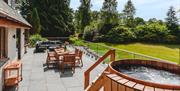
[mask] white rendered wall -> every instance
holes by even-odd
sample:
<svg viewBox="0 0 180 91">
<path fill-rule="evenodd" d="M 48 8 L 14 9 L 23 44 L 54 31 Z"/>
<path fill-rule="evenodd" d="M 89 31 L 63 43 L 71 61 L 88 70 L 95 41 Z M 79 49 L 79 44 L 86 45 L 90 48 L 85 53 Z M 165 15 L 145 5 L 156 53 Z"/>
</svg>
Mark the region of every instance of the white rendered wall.
<svg viewBox="0 0 180 91">
<path fill-rule="evenodd" d="M 7 28 L 8 30 L 8 42 L 7 40 L 8 44 L 8 56 L 10 59 L 11 60 L 15 59 L 16 57 L 17 59 L 17 53 L 16 42 L 16 38 L 13 38 L 14 34 L 16 37 L 16 28 Z"/>
</svg>

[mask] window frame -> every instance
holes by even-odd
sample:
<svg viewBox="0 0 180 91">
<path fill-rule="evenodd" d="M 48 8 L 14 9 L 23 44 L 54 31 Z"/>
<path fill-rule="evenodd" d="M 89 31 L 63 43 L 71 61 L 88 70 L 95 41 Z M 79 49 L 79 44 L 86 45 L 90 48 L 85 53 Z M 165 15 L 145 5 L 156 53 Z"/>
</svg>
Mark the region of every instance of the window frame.
<svg viewBox="0 0 180 91">
<path fill-rule="evenodd" d="M 0 60 L 2 60 L 7 59 L 7 32 L 5 28 L 4 27 L 0 27 Z"/>
</svg>

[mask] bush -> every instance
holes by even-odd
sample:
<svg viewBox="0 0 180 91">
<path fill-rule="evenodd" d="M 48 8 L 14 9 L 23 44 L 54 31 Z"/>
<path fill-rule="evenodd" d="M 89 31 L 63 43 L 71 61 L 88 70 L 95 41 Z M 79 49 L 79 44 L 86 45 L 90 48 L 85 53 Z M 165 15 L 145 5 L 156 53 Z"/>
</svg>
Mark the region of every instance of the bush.
<svg viewBox="0 0 180 91">
<path fill-rule="evenodd" d="M 96 32 L 98 29 L 99 22 L 95 21 L 93 22 L 88 26 L 86 26 L 84 30 L 83 39 L 88 41 L 92 41 L 94 36 L 95 36 L 97 32 Z"/>
<path fill-rule="evenodd" d="M 168 34 L 168 30 L 166 26 L 167 25 L 156 23 L 150 23 L 146 25 L 141 25 L 137 26 L 135 30 L 135 35 L 136 33 L 137 39 L 138 41 L 153 42 L 161 42 L 161 43 L 165 41 L 165 38 Z"/>
<path fill-rule="evenodd" d="M 131 41 L 135 38 L 134 33 L 129 29 L 125 27 L 121 26 L 118 26 L 114 28 L 107 33 L 107 35 L 105 35 L 107 41 L 113 43 L 123 43 L 121 42 L 126 43 L 127 43 Z"/>
<path fill-rule="evenodd" d="M 85 28 L 83 36 L 83 40 L 84 39 L 88 41 L 92 41 L 94 36 L 94 28 L 90 26 L 89 26 L 85 27 Z"/>
<path fill-rule="evenodd" d="M 37 34 L 33 35 L 31 35 L 29 39 L 30 43 L 30 46 L 33 47 L 34 47 L 37 41 L 47 41 L 47 39 L 46 38 L 42 38 L 41 35 Z"/>
<path fill-rule="evenodd" d="M 173 35 L 167 35 L 165 38 L 165 42 L 168 43 L 179 43 L 177 41 L 177 37 Z"/>
</svg>

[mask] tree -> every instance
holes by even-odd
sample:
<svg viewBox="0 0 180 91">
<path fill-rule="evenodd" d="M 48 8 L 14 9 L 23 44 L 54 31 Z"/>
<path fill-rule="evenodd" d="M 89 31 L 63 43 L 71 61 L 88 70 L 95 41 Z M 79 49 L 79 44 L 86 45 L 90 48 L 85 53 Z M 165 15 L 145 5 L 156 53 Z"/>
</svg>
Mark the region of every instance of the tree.
<svg viewBox="0 0 180 91">
<path fill-rule="evenodd" d="M 101 17 L 102 21 L 106 24 L 115 23 L 117 23 L 118 14 L 117 13 L 117 1 L 115 0 L 104 0 L 103 5 L 101 11 Z"/>
<path fill-rule="evenodd" d="M 74 32 L 73 19 L 72 13 L 73 13 L 72 9 L 70 7 L 70 0 L 25 0 L 25 1 L 21 9 L 23 16 L 29 21 L 33 20 L 32 17 L 28 17 L 31 16 L 32 16 L 33 13 L 32 12 L 34 8 L 36 8 L 39 16 L 41 28 L 42 31 L 40 32 L 42 36 L 46 36 L 49 37 L 53 36 L 62 37 L 66 37 L 73 33 Z M 31 21 L 30 23 L 33 25 Z M 34 25 L 33 27 L 35 27 Z"/>
<path fill-rule="evenodd" d="M 125 6 L 123 11 L 125 19 L 125 24 L 129 27 L 134 27 L 134 16 L 136 12 L 136 10 L 131 0 L 128 0 L 127 4 Z"/>
<path fill-rule="evenodd" d="M 33 8 L 31 19 L 33 19 L 31 21 L 33 28 L 35 34 L 39 34 L 41 30 L 41 28 L 40 19 L 36 8 Z"/>
<path fill-rule="evenodd" d="M 80 25 L 81 33 L 85 32 L 84 31 L 84 28 L 88 25 L 90 24 L 90 18 L 91 20 L 90 11 L 90 0 L 80 0 L 81 4 L 79 8 L 78 13 L 77 13 L 79 17 L 77 18 L 79 22 L 80 20 Z"/>
<path fill-rule="evenodd" d="M 171 6 L 168 11 L 167 14 L 166 23 L 168 28 L 173 35 L 176 35 L 180 33 L 180 30 L 178 28 L 178 18 L 176 17 L 176 13 L 173 6 Z"/>
<path fill-rule="evenodd" d="M 100 18 L 100 12 L 98 11 L 92 11 L 91 14 L 91 22 L 96 21 Z"/>
<path fill-rule="evenodd" d="M 137 16 L 134 20 L 135 25 L 138 26 L 136 25 L 141 25 L 145 24 L 145 22 L 143 18 L 138 17 Z"/>
<path fill-rule="evenodd" d="M 78 33 L 82 32 L 81 29 L 81 21 L 80 20 L 81 18 L 78 10 L 74 11 L 73 16 L 74 18 L 73 22 L 76 29 L 77 34 Z"/>
</svg>

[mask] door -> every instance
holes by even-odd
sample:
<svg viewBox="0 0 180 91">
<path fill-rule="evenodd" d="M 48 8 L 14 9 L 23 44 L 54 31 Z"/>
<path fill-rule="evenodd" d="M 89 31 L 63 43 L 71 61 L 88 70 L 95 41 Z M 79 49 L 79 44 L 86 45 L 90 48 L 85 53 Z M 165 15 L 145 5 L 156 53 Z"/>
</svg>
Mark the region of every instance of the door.
<svg viewBox="0 0 180 91">
<path fill-rule="evenodd" d="M 16 43 L 17 51 L 18 59 L 21 59 L 21 29 L 18 28 L 16 31 Z"/>
</svg>

